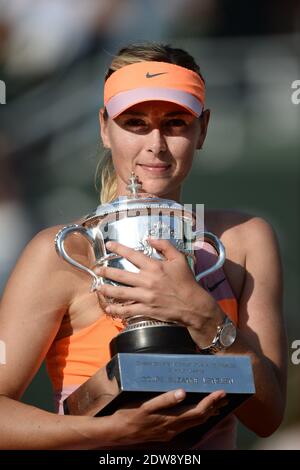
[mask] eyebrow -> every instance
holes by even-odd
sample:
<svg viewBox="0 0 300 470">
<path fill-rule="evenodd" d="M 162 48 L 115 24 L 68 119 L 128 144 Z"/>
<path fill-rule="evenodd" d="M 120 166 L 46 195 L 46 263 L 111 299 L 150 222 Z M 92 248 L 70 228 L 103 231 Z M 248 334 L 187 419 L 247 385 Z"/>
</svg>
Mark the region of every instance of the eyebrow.
<svg viewBox="0 0 300 470">
<path fill-rule="evenodd" d="M 190 115 L 192 114 L 186 111 L 174 111 L 164 115 L 164 117 L 169 117 L 181 115 Z M 136 111 L 126 111 L 122 113 L 122 115 L 141 116 L 146 117 L 149 116 L 145 113 L 140 112 Z"/>
</svg>

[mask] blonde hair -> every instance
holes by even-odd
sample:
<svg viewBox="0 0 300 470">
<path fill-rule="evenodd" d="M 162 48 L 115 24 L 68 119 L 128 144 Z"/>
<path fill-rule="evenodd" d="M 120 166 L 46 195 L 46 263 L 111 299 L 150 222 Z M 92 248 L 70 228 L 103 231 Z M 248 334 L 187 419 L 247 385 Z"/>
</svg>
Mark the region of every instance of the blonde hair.
<svg viewBox="0 0 300 470">
<path fill-rule="evenodd" d="M 183 49 L 174 48 L 169 45 L 154 43 L 140 43 L 138 44 L 132 44 L 127 47 L 122 48 L 114 58 L 105 76 L 105 82 L 113 72 L 127 65 L 143 61 L 158 61 L 171 63 L 185 67 L 198 73 L 203 80 L 199 67 L 192 56 Z M 111 153 L 109 150 L 104 152 L 104 155 L 97 168 L 96 176 L 97 180 L 101 180 L 101 185 L 100 198 L 101 204 L 108 203 L 117 197 L 117 181 Z M 104 118 L 109 119 L 105 109 Z"/>
</svg>

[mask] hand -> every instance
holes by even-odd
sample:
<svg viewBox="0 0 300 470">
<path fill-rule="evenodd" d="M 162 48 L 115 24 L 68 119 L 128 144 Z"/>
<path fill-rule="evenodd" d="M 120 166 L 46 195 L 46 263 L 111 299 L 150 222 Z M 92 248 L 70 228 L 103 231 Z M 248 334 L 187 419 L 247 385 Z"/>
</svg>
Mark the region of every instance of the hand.
<svg viewBox="0 0 300 470">
<path fill-rule="evenodd" d="M 216 391 L 210 394 L 193 406 L 176 406 L 184 400 L 186 393 L 181 389 L 174 391 L 169 391 L 150 400 L 137 407 L 117 410 L 112 417 L 115 421 L 115 428 L 117 437 L 115 443 L 117 446 L 124 445 L 131 445 L 146 442 L 154 441 L 167 442 L 173 439 L 178 433 L 182 432 L 191 427 L 203 424 L 212 416 L 219 414 L 219 409 L 228 404 L 228 400 L 224 391 Z"/>
<path fill-rule="evenodd" d="M 149 244 L 163 254 L 165 259 L 159 260 L 148 257 L 143 253 L 115 242 L 110 242 L 106 245 L 110 250 L 124 257 L 136 266 L 141 271 L 134 273 L 115 268 L 105 267 L 98 268 L 97 274 L 128 286 L 112 286 L 105 284 L 99 288 L 100 295 L 117 299 L 126 302 L 130 300 L 131 304 L 112 304 L 105 309 L 108 314 L 124 319 L 137 315 L 141 315 L 159 320 L 179 322 L 187 326 L 196 326 L 201 329 L 201 310 L 207 315 L 217 306 L 215 300 L 203 289 L 197 283 L 184 255 L 180 252 L 167 240 L 159 240 L 148 238 Z"/>
</svg>

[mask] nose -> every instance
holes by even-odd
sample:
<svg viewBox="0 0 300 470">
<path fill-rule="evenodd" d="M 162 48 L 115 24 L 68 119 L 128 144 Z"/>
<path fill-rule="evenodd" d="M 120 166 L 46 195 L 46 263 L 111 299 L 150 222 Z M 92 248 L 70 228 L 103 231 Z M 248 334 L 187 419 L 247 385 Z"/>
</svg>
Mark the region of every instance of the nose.
<svg viewBox="0 0 300 470">
<path fill-rule="evenodd" d="M 167 144 L 165 138 L 165 137 L 159 128 L 155 128 L 148 134 L 148 138 L 147 147 L 148 145 L 147 151 L 153 153 L 154 155 L 158 155 L 161 153 L 165 152 L 167 149 Z"/>
</svg>

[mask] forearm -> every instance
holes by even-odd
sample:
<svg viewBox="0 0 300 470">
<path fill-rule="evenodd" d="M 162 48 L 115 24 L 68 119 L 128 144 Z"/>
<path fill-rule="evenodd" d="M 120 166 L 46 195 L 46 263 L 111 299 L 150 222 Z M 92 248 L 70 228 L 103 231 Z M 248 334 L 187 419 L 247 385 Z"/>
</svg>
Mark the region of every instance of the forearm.
<svg viewBox="0 0 300 470">
<path fill-rule="evenodd" d="M 253 370 L 256 392 L 254 396 L 238 408 L 235 414 L 243 424 L 262 437 L 268 436 L 274 432 L 280 424 L 282 420 L 285 406 L 285 401 L 283 388 L 275 371 L 275 367 L 263 354 L 259 354 L 254 350 L 246 339 L 244 334 L 238 328 L 236 340 L 233 345 L 225 351 L 217 353 L 217 355 L 248 355 L 251 359 Z M 206 337 L 201 330 L 189 328 L 191 334 L 195 342 L 201 347 L 209 345 L 213 337 L 211 331 L 207 326 L 207 331 L 211 332 Z"/>
<path fill-rule="evenodd" d="M 239 407 L 236 413 L 237 416 L 243 424 L 261 436 L 266 436 L 272 434 L 281 423 L 285 406 L 285 397 L 284 388 L 280 382 L 279 373 L 276 373 L 275 365 L 264 355 L 259 353 L 250 345 L 242 331 L 237 329 L 237 337 L 233 345 L 224 352 L 217 353 L 220 354 L 238 354 L 249 355 L 252 363 L 256 392 L 252 398 Z M 188 328 L 193 339 L 200 349 L 210 345 L 216 333 L 218 324 L 221 324 L 224 318 L 224 313 L 216 304 L 208 305 L 202 311 L 207 312 L 206 315 L 198 316 L 198 322 Z"/>
<path fill-rule="evenodd" d="M 0 449 L 90 449 L 104 447 L 108 447 L 113 445 L 113 432 L 107 418 L 97 418 L 82 416 L 71 416 L 57 415 L 19 402 L 4 396 L 0 396 L 0 414 L 1 418 L 0 435 Z"/>
<path fill-rule="evenodd" d="M 281 423 L 285 408 L 285 393 L 275 370 L 275 366 L 263 354 L 259 354 L 253 350 L 247 341 L 242 331 L 238 330 L 236 341 L 226 352 L 221 354 L 249 355 L 251 359 L 253 370 L 256 392 L 254 396 L 237 409 L 235 414 L 243 424 L 262 437 L 267 437 L 275 431 Z"/>
</svg>

